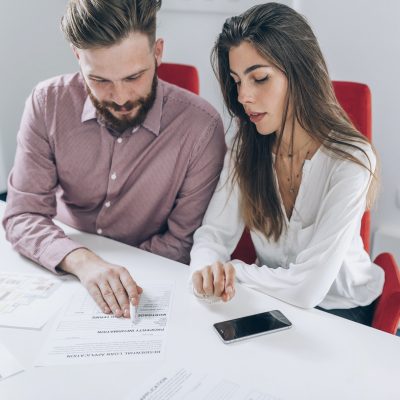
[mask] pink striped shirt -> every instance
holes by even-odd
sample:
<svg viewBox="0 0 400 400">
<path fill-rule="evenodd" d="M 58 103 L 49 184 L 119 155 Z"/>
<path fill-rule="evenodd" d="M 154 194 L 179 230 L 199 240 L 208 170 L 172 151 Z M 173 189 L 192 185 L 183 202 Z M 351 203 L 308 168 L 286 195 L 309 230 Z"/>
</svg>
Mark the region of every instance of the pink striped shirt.
<svg viewBox="0 0 400 400">
<path fill-rule="evenodd" d="M 8 201 L 3 222 L 7 237 L 17 251 L 54 272 L 56 267 L 69 252 L 83 246 L 69 238 L 51 219 L 55 218 L 80 230 L 105 236 L 181 262 L 188 263 L 193 233 L 200 224 L 219 177 L 225 152 L 223 125 L 220 117 L 213 107 L 200 97 L 159 80 L 155 102 L 142 125 L 136 130 L 128 130 L 119 138 L 115 138 L 96 120 L 96 110 L 86 93 L 82 76 L 78 73 L 54 78 L 39 84 L 27 100 L 20 127 L 15 163 L 9 178 Z"/>
</svg>

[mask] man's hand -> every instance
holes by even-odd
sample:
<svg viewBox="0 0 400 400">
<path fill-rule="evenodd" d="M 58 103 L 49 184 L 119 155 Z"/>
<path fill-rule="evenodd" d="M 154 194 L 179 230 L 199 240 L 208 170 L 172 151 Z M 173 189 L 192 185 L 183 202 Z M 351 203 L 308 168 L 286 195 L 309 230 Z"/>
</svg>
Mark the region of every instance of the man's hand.
<svg viewBox="0 0 400 400">
<path fill-rule="evenodd" d="M 136 284 L 126 268 L 108 263 L 95 254 L 86 249 L 80 248 L 67 255 L 58 266 L 59 269 L 74 274 L 81 282 L 85 286 L 89 293 L 103 312 L 108 314 L 111 312 L 118 317 L 129 317 L 129 301 L 134 305 L 138 305 L 140 295 L 143 291 L 141 287 Z"/>
<path fill-rule="evenodd" d="M 192 278 L 193 288 L 198 295 L 221 297 L 224 302 L 226 302 L 232 299 L 235 293 L 234 285 L 235 283 L 235 269 L 231 263 L 222 264 L 221 262 L 216 262 L 211 266 L 207 266 L 200 270 L 193 273 Z"/>
</svg>

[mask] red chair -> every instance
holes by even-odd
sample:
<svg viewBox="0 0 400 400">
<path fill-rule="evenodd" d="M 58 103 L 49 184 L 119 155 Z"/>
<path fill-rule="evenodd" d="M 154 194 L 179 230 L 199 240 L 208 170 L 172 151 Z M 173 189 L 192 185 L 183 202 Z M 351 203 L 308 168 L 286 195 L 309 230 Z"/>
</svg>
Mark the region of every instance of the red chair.
<svg viewBox="0 0 400 400">
<path fill-rule="evenodd" d="M 374 262 L 382 268 L 385 272 L 385 282 L 382 294 L 378 300 L 374 313 L 372 327 L 389 333 L 396 334 L 400 320 L 400 273 L 393 256 L 387 253 L 383 253 L 376 258 Z M 360 83 L 350 82 L 333 81 L 333 85 L 337 99 L 357 129 L 371 140 L 372 133 L 371 112 L 371 94 L 368 86 Z M 253 263 L 256 258 L 255 250 L 248 230 L 246 228 L 236 248 L 232 254 L 232 259 L 240 259 L 247 263 Z M 370 246 L 370 211 L 365 211 L 361 225 L 361 235 L 366 251 L 369 252 Z"/>
<path fill-rule="evenodd" d="M 199 78 L 197 69 L 193 66 L 189 65 L 169 63 L 163 63 L 157 68 L 157 73 L 158 77 L 167 82 L 172 83 L 180 87 L 188 90 L 196 94 L 199 94 Z"/>
<path fill-rule="evenodd" d="M 372 130 L 371 93 L 369 87 L 364 84 L 352 82 L 332 81 L 336 96 L 341 106 L 346 112 L 356 128 L 360 132 L 370 140 L 372 139 Z M 370 251 L 370 212 L 366 211 L 363 216 L 361 223 L 361 232 L 360 232 L 364 245 L 365 250 L 369 253 Z"/>
<path fill-rule="evenodd" d="M 394 257 L 388 253 L 383 253 L 376 257 L 374 262 L 385 270 L 385 282 L 382 294 L 376 306 L 372 323 L 372 327 L 389 333 L 396 334 L 399 326 L 400 316 L 400 271 L 397 266 Z"/>
</svg>

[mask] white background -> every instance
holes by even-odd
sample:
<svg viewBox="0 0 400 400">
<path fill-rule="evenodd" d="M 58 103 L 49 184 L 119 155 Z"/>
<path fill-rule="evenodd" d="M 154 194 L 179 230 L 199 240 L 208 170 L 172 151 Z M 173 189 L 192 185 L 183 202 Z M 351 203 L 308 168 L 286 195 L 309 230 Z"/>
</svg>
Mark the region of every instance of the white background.
<svg viewBox="0 0 400 400">
<path fill-rule="evenodd" d="M 375 248 L 375 253 L 383 249 L 393 251 L 400 262 L 400 136 L 398 118 L 400 111 L 400 23 L 400 2 L 396 0 L 296 0 L 283 2 L 292 6 L 307 17 L 318 37 L 333 79 L 365 82 L 371 87 L 373 102 L 373 139 L 381 157 L 382 167 L 382 186 L 380 199 L 373 213 L 373 232 L 387 229 L 390 233 L 387 239 L 379 240 L 379 248 Z M 0 0 L 0 193 L 6 189 L 6 179 L 13 162 L 18 127 L 25 99 L 37 82 L 52 76 L 77 70 L 76 63 L 59 29 L 59 20 L 65 8 L 66 0 L 21 0 L 15 2 Z M 209 63 L 210 49 L 226 18 L 237 11 L 262 2 L 255 0 L 186 0 L 164 0 L 165 10 L 161 10 L 158 23 L 158 35 L 165 39 L 165 61 L 196 64 L 200 72 L 201 94 L 207 99 L 222 113 L 222 105 L 216 82 Z M 199 11 L 171 10 L 180 1 L 187 7 L 195 6 Z M 214 11 L 207 13 L 206 6 Z M 225 6 L 231 2 L 232 6 Z"/>
</svg>

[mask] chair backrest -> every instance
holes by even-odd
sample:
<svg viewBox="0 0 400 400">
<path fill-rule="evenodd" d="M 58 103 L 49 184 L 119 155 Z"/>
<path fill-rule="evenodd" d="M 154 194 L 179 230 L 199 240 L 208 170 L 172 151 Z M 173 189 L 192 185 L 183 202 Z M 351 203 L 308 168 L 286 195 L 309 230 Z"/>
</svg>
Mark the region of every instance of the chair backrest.
<svg viewBox="0 0 400 400">
<path fill-rule="evenodd" d="M 336 96 L 339 102 L 357 129 L 370 140 L 372 136 L 371 107 L 371 95 L 369 87 L 364 84 L 352 82 L 332 81 Z M 236 248 L 232 254 L 232 259 L 239 259 L 247 263 L 253 263 L 256 258 L 256 253 L 249 233 L 246 228 Z M 365 250 L 369 253 L 370 247 L 370 212 L 366 211 L 363 216 L 361 224 L 361 235 L 364 245 Z"/>
<path fill-rule="evenodd" d="M 372 327 L 395 335 L 399 327 L 400 317 L 400 271 L 393 256 L 388 253 L 382 253 L 375 259 L 374 263 L 380 266 L 385 271 L 385 281 L 382 293 L 375 308 L 372 323 Z"/>
<path fill-rule="evenodd" d="M 199 78 L 197 69 L 194 66 L 181 64 L 169 63 L 162 63 L 158 68 L 157 73 L 158 77 L 165 81 L 176 85 L 180 87 L 188 90 L 196 94 L 199 94 Z"/>
<path fill-rule="evenodd" d="M 371 93 L 369 87 L 365 84 L 357 83 L 353 82 L 333 81 L 333 85 L 337 99 L 350 118 L 357 130 L 358 130 L 371 141 L 372 138 L 372 124 L 371 101 Z M 361 235 L 364 245 L 365 250 L 369 253 L 370 249 L 370 212 L 366 211 L 363 216 L 361 224 Z"/>
</svg>

